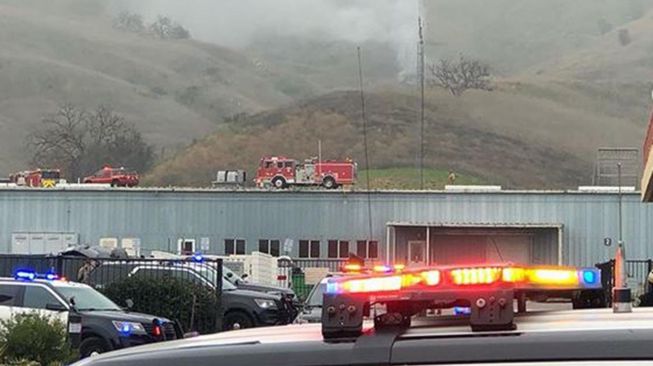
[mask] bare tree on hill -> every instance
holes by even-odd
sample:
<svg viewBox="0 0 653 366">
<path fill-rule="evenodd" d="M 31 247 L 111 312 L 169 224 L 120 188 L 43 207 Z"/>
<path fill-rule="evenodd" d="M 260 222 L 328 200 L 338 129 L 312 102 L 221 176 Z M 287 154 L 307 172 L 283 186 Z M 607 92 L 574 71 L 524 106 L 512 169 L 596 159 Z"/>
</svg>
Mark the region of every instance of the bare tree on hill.
<svg viewBox="0 0 653 366">
<path fill-rule="evenodd" d="M 432 76 L 431 84 L 447 89 L 453 96 L 461 96 L 466 90 L 473 89 L 485 90 L 489 91 L 492 90 L 490 79 L 490 70 L 489 66 L 477 60 L 472 60 L 465 58 L 462 54 L 457 61 L 452 61 L 443 59 L 437 64 L 429 65 Z"/>
<path fill-rule="evenodd" d="M 153 147 L 149 145 L 144 141 L 140 132 L 130 123 L 107 107 L 100 106 L 90 113 L 69 103 L 61 106 L 57 112 L 43 118 L 41 128 L 28 136 L 28 144 L 33 152 L 32 161 L 35 165 L 40 167 L 61 168 L 67 177 L 74 180 L 89 175 L 105 164 L 110 164 L 116 166 L 125 166 L 142 172 L 150 168 L 154 161 Z"/>
</svg>

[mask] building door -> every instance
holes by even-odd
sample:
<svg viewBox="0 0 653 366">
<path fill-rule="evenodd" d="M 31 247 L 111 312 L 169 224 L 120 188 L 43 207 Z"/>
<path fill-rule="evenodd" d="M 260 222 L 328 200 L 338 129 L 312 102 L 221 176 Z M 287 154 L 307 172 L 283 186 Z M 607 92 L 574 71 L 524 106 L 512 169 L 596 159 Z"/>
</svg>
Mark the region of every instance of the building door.
<svg viewBox="0 0 653 366">
<path fill-rule="evenodd" d="M 178 253 L 181 255 L 191 255 L 195 253 L 195 239 L 179 239 L 178 242 Z"/>
<path fill-rule="evenodd" d="M 408 241 L 408 260 L 407 267 L 415 267 L 426 266 L 426 241 Z"/>
</svg>

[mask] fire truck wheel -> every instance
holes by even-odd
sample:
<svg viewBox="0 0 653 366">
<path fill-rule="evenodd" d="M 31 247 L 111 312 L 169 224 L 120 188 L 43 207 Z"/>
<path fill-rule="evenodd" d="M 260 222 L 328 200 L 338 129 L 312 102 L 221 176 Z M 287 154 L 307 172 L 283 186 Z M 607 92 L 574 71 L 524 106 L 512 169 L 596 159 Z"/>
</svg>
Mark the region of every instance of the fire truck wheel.
<svg viewBox="0 0 653 366">
<path fill-rule="evenodd" d="M 272 180 L 272 184 L 275 188 L 280 189 L 285 188 L 286 186 L 286 180 L 280 177 L 277 177 Z"/>
<path fill-rule="evenodd" d="M 111 186 L 114 187 L 118 187 L 120 184 L 118 180 L 114 180 L 111 182 Z"/>
<path fill-rule="evenodd" d="M 327 189 L 332 189 L 337 188 L 336 182 L 335 181 L 333 177 L 325 177 L 323 181 L 323 186 Z"/>
</svg>

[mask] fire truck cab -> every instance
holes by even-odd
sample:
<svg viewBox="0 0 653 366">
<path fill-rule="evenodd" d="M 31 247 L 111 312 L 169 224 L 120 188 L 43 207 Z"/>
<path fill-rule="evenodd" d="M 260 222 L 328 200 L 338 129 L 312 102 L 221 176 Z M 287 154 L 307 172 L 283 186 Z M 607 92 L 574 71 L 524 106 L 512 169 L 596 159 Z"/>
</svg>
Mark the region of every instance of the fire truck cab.
<svg viewBox="0 0 653 366">
<path fill-rule="evenodd" d="M 256 176 L 255 182 L 258 187 L 272 186 L 277 189 L 286 188 L 292 185 L 296 185 L 315 186 L 320 185 L 328 189 L 335 189 L 342 185 L 354 184 L 356 177 L 356 163 L 350 160 L 340 161 L 320 161 L 316 158 L 308 159 L 301 163 L 296 160 L 284 157 L 263 157 L 260 161 Z"/>
</svg>

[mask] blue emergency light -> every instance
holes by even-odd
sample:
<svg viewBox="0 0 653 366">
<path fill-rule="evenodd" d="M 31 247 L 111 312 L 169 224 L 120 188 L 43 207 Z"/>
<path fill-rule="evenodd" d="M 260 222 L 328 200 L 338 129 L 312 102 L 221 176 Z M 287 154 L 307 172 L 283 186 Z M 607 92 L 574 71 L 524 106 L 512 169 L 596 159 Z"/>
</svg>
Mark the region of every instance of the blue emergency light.
<svg viewBox="0 0 653 366">
<path fill-rule="evenodd" d="M 461 316 L 470 315 L 471 313 L 471 308 L 467 307 L 454 307 L 453 310 L 454 315 L 457 316 Z"/>
<path fill-rule="evenodd" d="M 202 262 L 204 259 L 201 253 L 199 252 L 197 253 L 195 253 L 192 257 L 193 261 L 198 262 Z"/>
<path fill-rule="evenodd" d="M 597 281 L 599 276 L 598 275 L 597 270 L 591 269 L 586 269 L 582 271 L 582 279 L 585 284 L 590 285 L 596 284 Z"/>
<path fill-rule="evenodd" d="M 120 329 L 120 333 L 124 335 L 130 335 L 132 331 L 132 325 L 129 323 L 123 323 Z"/>
<path fill-rule="evenodd" d="M 33 281 L 37 276 L 35 272 L 34 271 L 26 270 L 18 270 L 17 272 L 16 270 L 14 277 L 18 280 L 24 280 Z"/>
<path fill-rule="evenodd" d="M 61 277 L 55 273 L 51 272 L 44 274 L 39 274 L 32 270 L 24 269 L 15 271 L 14 278 L 17 280 L 29 281 L 33 281 L 36 279 L 43 279 L 51 281 L 61 279 Z"/>
</svg>

